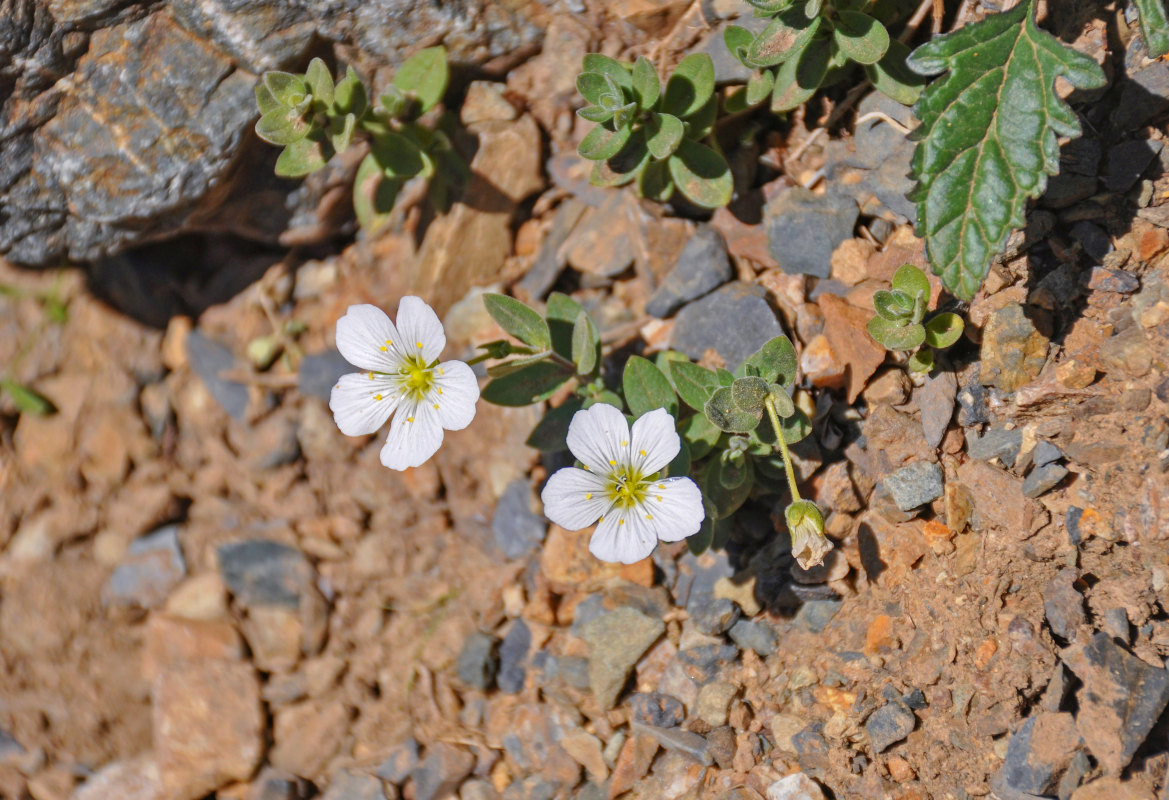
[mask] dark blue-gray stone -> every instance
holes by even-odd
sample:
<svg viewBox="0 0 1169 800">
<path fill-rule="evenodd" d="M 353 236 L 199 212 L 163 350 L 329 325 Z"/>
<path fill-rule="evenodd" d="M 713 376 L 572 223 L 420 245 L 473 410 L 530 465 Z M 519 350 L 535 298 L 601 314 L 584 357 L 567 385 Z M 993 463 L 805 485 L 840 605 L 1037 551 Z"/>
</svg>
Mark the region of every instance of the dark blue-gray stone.
<svg viewBox="0 0 1169 800">
<path fill-rule="evenodd" d="M 793 620 L 793 626 L 811 633 L 821 633 L 843 605 L 843 601 L 837 600 L 812 600 L 803 603 Z"/>
<path fill-rule="evenodd" d="M 498 659 L 495 652 L 497 643 L 496 637 L 477 631 L 470 634 L 465 641 L 458 657 L 456 670 L 459 679 L 471 687 L 484 691 L 491 689 L 498 667 Z"/>
<path fill-rule="evenodd" d="M 780 193 L 766 204 L 763 221 L 768 236 L 770 253 L 782 270 L 790 274 L 804 274 L 822 278 L 829 277 L 831 253 L 845 240 L 851 238 L 859 213 L 856 202 L 850 197 L 832 193 L 819 195 L 801 187 L 792 187 Z"/>
<path fill-rule="evenodd" d="M 128 605 L 150 608 L 161 606 L 172 588 L 186 575 L 185 561 L 178 539 L 178 525 L 167 525 L 132 542 L 121 562 L 116 568 L 103 588 L 102 596 L 105 603 L 111 605 Z"/>
<path fill-rule="evenodd" d="M 977 369 L 969 380 L 967 384 L 960 388 L 956 398 L 959 405 L 958 422 L 963 428 L 987 423 L 989 419 L 987 403 L 990 391 L 981 382 Z"/>
<path fill-rule="evenodd" d="M 1040 796 L 1054 794 L 1081 743 L 1072 714 L 1066 713 L 1041 713 L 1027 719 L 1009 739 L 1006 756 L 999 772 L 1007 785 L 1014 790 Z M 1035 736 L 1037 726 L 1039 735 Z"/>
<path fill-rule="evenodd" d="M 735 602 L 725 598 L 711 598 L 707 602 L 695 603 L 692 608 L 688 606 L 690 618 L 696 629 L 702 633 L 709 635 L 720 635 L 728 631 L 739 621 L 741 614 L 740 608 Z"/>
<path fill-rule="evenodd" d="M 766 289 L 758 285 L 736 281 L 723 286 L 710 294 L 683 307 L 676 316 L 670 339 L 671 348 L 682 352 L 694 360 L 701 359 L 708 349 L 714 349 L 725 361 L 727 369 L 732 370 L 769 340 L 784 333 L 778 318 L 768 301 Z"/>
<path fill-rule="evenodd" d="M 1022 486 L 1022 492 L 1026 497 L 1037 498 L 1053 488 L 1069 474 L 1069 470 L 1061 464 L 1055 463 L 1050 463 L 1035 467 L 1024 480 Z"/>
<path fill-rule="evenodd" d="M 678 728 L 659 728 L 636 724 L 633 728 L 637 731 L 647 732 L 653 736 L 663 748 L 681 753 L 698 762 L 708 766 L 713 763 L 713 758 L 709 751 L 708 744 L 704 736 L 696 733 Z"/>
<path fill-rule="evenodd" d="M 1077 570 L 1071 567 L 1060 570 L 1044 588 L 1042 594 L 1045 616 L 1051 631 L 1061 639 L 1068 640 L 1073 638 L 1079 626 L 1086 622 L 1085 612 L 1083 606 L 1083 597 L 1075 586 L 1080 574 Z"/>
<path fill-rule="evenodd" d="M 333 388 L 343 374 L 358 372 L 358 368 L 348 363 L 337 350 L 331 349 L 305 356 L 300 363 L 297 379 L 299 392 L 304 395 L 309 395 L 329 399 Z"/>
<path fill-rule="evenodd" d="M 220 571 L 229 590 L 243 606 L 282 606 L 299 611 L 301 598 L 315 581 L 313 567 L 299 550 L 278 542 L 261 538 L 223 544 L 218 549 Z"/>
<path fill-rule="evenodd" d="M 980 436 L 969 430 L 966 435 L 967 451 L 971 457 L 980 460 L 989 461 L 997 457 L 1007 469 L 1013 467 L 1015 463 L 1022 444 L 1022 430 L 1017 428 L 1011 430 L 997 427 L 988 429 Z"/>
<path fill-rule="evenodd" d="M 671 695 L 659 692 L 638 692 L 631 696 L 629 702 L 633 721 L 646 725 L 662 728 L 674 727 L 680 724 L 685 718 L 685 708 L 679 699 Z"/>
<path fill-rule="evenodd" d="M 1092 269 L 1088 278 L 1088 285 L 1090 289 L 1121 294 L 1130 294 L 1137 291 L 1140 287 L 1140 279 L 1131 273 L 1121 270 L 1097 266 Z"/>
<path fill-rule="evenodd" d="M 874 752 L 880 753 L 895 743 L 904 739 L 914 730 L 916 718 L 912 711 L 900 701 L 888 703 L 875 711 L 864 724 Z"/>
<path fill-rule="evenodd" d="M 1162 142 L 1152 140 L 1134 140 L 1115 145 L 1108 150 L 1105 183 L 1106 188 L 1113 192 L 1125 192 L 1135 184 L 1145 170 L 1162 149 Z"/>
<path fill-rule="evenodd" d="M 1081 220 L 1071 227 L 1070 232 L 1073 238 L 1080 242 L 1084 252 L 1088 257 L 1097 262 L 1102 261 L 1106 255 L 1114 249 L 1111 240 L 1106 231 L 1096 224 L 1086 220 Z"/>
<path fill-rule="evenodd" d="M 942 496 L 943 492 L 943 473 L 940 465 L 931 462 L 919 461 L 901 468 L 886 477 L 882 483 L 899 510 L 908 511 L 917 508 Z"/>
<path fill-rule="evenodd" d="M 1035 466 L 1043 466 L 1054 462 L 1063 459 L 1063 453 L 1057 446 L 1046 440 L 1041 440 L 1032 451 L 1031 458 Z"/>
<path fill-rule="evenodd" d="M 764 657 L 771 655 L 775 652 L 778 644 L 778 634 L 769 626 L 764 623 L 743 619 L 735 623 L 729 630 L 729 636 L 740 648 L 749 649 Z"/>
<path fill-rule="evenodd" d="M 492 520 L 492 529 L 495 543 L 507 558 L 517 559 L 529 554 L 541 544 L 546 536 L 547 526 L 543 518 L 531 510 L 531 488 L 525 479 L 517 478 L 508 485 L 498 502 Z"/>
<path fill-rule="evenodd" d="M 702 225 L 684 247 L 677 262 L 652 295 L 646 305 L 646 313 L 659 318 L 667 317 L 685 303 L 698 298 L 712 291 L 733 278 L 733 272 L 722 235 L 710 225 Z"/>
<path fill-rule="evenodd" d="M 228 415 L 237 420 L 243 420 L 248 405 L 248 390 L 244 384 L 224 379 L 220 374 L 236 368 L 236 362 L 234 356 L 226 347 L 206 337 L 197 329 L 188 334 L 186 345 L 189 364 L 213 398 Z"/>
<path fill-rule="evenodd" d="M 499 667 L 496 679 L 500 691 L 509 694 L 515 694 L 522 690 L 526 676 L 526 662 L 531 643 L 531 631 L 522 619 L 516 619 L 499 648 Z"/>
</svg>

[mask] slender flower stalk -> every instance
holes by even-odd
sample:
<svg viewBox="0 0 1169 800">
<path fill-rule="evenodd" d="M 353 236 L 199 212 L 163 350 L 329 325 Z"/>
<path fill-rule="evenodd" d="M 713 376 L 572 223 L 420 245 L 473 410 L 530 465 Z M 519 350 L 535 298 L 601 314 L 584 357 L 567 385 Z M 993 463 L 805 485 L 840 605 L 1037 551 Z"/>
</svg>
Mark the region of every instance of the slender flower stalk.
<svg viewBox="0 0 1169 800">
<path fill-rule="evenodd" d="M 834 546 L 824 534 L 824 517 L 817 505 L 811 501 L 801 499 L 798 489 L 790 452 L 784 437 L 774 400 L 769 396 L 764 402 L 769 418 L 774 429 L 783 460 L 792 500 L 785 510 L 785 517 L 792 543 L 792 554 L 801 568 L 806 569 L 823 563 L 823 559 Z"/>
</svg>

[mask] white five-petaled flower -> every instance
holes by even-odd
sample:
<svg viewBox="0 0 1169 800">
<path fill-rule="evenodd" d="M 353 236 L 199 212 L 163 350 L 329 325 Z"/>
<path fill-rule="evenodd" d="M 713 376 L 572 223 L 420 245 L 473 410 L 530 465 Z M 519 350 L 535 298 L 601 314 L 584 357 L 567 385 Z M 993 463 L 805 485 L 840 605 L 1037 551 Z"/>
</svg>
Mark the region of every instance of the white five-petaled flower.
<svg viewBox="0 0 1169 800">
<path fill-rule="evenodd" d="M 421 465 L 439 449 L 446 430 L 463 430 L 473 419 L 480 390 L 472 369 L 462 361 L 437 362 L 446 344 L 445 332 L 433 309 L 418 297 L 406 296 L 400 301 L 396 326 L 382 310 L 370 304 L 352 305 L 337 324 L 336 344 L 343 357 L 364 372 L 343 375 L 331 392 L 330 405 L 337 425 L 345 435 L 358 436 L 376 432 L 396 410 L 389 434 L 380 454 L 382 464 L 397 471 Z"/>
<path fill-rule="evenodd" d="M 698 532 L 705 514 L 699 487 L 688 477 L 659 478 L 655 476 L 679 454 L 680 443 L 671 415 L 663 409 L 653 410 L 635 421 L 631 430 L 623 413 L 612 405 L 598 404 L 574 414 L 567 436 L 568 447 L 585 468 L 562 468 L 549 479 L 542 493 L 546 517 L 562 527 L 576 531 L 600 520 L 590 540 L 589 551 L 600 560 L 630 564 L 650 556 L 658 540 L 676 542 Z"/>
</svg>

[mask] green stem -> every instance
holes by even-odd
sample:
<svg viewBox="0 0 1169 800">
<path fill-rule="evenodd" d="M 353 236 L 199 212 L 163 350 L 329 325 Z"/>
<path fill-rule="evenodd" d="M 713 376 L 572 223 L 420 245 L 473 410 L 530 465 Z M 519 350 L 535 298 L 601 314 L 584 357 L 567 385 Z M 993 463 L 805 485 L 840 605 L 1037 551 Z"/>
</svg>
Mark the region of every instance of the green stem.
<svg viewBox="0 0 1169 800">
<path fill-rule="evenodd" d="M 482 353 L 465 362 L 469 366 L 471 366 L 482 362 L 486 360 L 490 357 L 490 353 Z"/>
<path fill-rule="evenodd" d="M 773 399 L 769 396 L 764 402 L 768 415 L 776 435 L 781 452 L 793 502 L 801 499 L 798 489 L 790 454 L 782 429 Z"/>
</svg>

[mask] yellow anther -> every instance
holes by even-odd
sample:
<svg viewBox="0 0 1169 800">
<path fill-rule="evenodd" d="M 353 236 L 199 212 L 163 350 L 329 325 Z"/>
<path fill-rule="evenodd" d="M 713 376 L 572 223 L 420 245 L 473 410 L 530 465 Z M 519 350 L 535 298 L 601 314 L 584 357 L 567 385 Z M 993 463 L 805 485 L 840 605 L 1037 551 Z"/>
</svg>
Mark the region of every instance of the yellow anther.
<svg viewBox="0 0 1169 800">
<path fill-rule="evenodd" d="M 368 378 L 371 380 L 375 379 L 374 378 L 374 374 L 372 371 L 368 373 Z"/>
<path fill-rule="evenodd" d="M 612 466 L 616 466 L 617 462 L 614 460 L 609 460 L 609 465 Z"/>
<path fill-rule="evenodd" d="M 658 484 L 658 488 L 663 490 L 667 487 L 664 486 L 664 484 Z"/>
<path fill-rule="evenodd" d="M 439 404 L 435 403 L 433 406 L 433 407 L 435 410 L 439 410 Z"/>
<path fill-rule="evenodd" d="M 379 348 L 381 352 L 387 352 L 388 350 L 388 348 L 386 346 L 382 346 Z"/>
<path fill-rule="evenodd" d="M 439 395 L 443 394 L 443 391 L 441 387 L 437 387 L 437 391 Z"/>
<path fill-rule="evenodd" d="M 590 493 L 586 493 L 585 498 L 587 500 L 591 500 L 594 494 Z"/>
<path fill-rule="evenodd" d="M 416 342 L 416 346 L 419 348 L 421 348 L 423 347 L 423 343 L 421 342 Z"/>
<path fill-rule="evenodd" d="M 375 400 L 379 401 L 383 400 L 383 396 L 381 394 L 377 394 L 373 396 Z"/>
<path fill-rule="evenodd" d="M 660 496 L 656 496 L 656 499 L 660 502 L 662 501 L 662 497 Z"/>
<path fill-rule="evenodd" d="M 652 520 L 653 518 L 654 517 L 650 514 L 646 514 L 646 519 L 648 520 Z"/>
<path fill-rule="evenodd" d="M 412 424 L 415 420 L 416 419 L 412 416 L 408 416 L 407 418 L 407 422 Z"/>
<path fill-rule="evenodd" d="M 392 340 L 388 339 L 384 340 L 386 345 L 393 345 Z"/>
<path fill-rule="evenodd" d="M 619 527 L 620 526 L 625 524 L 625 520 L 624 519 L 620 519 L 618 522 Z"/>
<path fill-rule="evenodd" d="M 621 446 L 624 447 L 628 446 L 629 442 L 627 440 L 621 442 Z"/>
<path fill-rule="evenodd" d="M 643 457 L 647 456 L 647 451 L 643 449 L 641 450 L 640 451 L 640 455 Z"/>
<path fill-rule="evenodd" d="M 444 369 L 440 367 L 438 368 L 438 372 L 440 375 L 444 375 L 445 373 Z"/>
<path fill-rule="evenodd" d="M 598 522 L 602 522 L 604 521 L 604 517 L 603 515 L 599 518 Z"/>
</svg>

